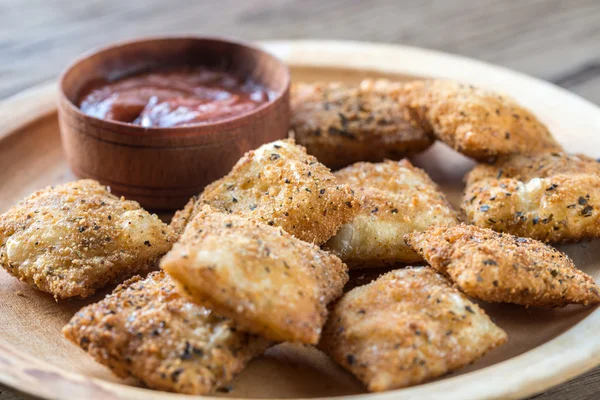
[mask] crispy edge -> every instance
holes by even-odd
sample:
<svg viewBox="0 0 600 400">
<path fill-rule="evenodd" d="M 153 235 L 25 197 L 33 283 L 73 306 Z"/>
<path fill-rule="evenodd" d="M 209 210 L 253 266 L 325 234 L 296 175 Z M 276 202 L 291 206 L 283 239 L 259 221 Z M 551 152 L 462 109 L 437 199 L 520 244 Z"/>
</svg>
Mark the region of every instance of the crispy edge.
<svg viewBox="0 0 600 400">
<path fill-rule="evenodd" d="M 424 232 L 406 235 L 406 242 L 416 251 L 420 253 L 433 268 L 451 279 L 461 291 L 472 297 L 489 302 L 511 303 L 528 306 L 549 307 L 565 306 L 569 304 L 580 304 L 584 305 L 600 303 L 600 290 L 591 277 L 576 268 L 572 260 L 565 254 L 539 241 L 498 233 L 488 229 L 463 224 L 455 227 L 434 227 Z"/>
<path fill-rule="evenodd" d="M 170 223 L 170 226 L 178 239 L 184 231 L 187 225 L 199 211 L 198 202 L 199 196 L 193 196 L 186 204 L 183 209 L 176 211 Z"/>
</svg>

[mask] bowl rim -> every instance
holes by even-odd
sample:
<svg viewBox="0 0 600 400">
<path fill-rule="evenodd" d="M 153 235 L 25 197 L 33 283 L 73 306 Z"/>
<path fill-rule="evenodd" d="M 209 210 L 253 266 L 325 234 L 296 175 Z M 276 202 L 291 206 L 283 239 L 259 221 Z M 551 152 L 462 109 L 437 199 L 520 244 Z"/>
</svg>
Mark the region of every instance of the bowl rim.
<svg viewBox="0 0 600 400">
<path fill-rule="evenodd" d="M 262 42 L 263 46 L 296 67 L 337 67 L 332 58 L 346 55 L 343 67 L 352 70 L 364 69 L 375 72 L 402 74 L 427 77 L 436 76 L 459 80 L 498 90 L 505 86 L 519 93 L 519 102 L 535 110 L 538 99 L 553 99 L 544 101 L 565 107 L 555 114 L 585 117 L 561 126 L 560 120 L 553 120 L 558 130 L 572 125 L 588 132 L 600 133 L 600 107 L 560 87 L 512 70 L 460 56 L 414 47 L 376 43 L 347 41 L 294 40 Z M 600 364 L 600 338 L 597 334 L 600 324 L 600 308 L 596 307 L 583 319 L 552 339 L 517 356 L 481 369 L 408 388 L 379 393 L 366 393 L 349 396 L 341 396 L 336 399 L 373 400 L 420 399 L 441 396 L 448 400 L 497 399 L 517 399 L 536 394 L 585 372 Z M 28 394 L 49 398 L 68 399 L 73 396 L 69 389 L 88 390 L 90 394 L 107 393 L 117 399 L 151 399 L 162 400 L 195 398 L 189 396 L 130 386 L 89 376 L 59 367 L 13 348 L 0 337 L 0 382 Z M 1 139 L 40 118 L 55 112 L 54 101 L 57 91 L 54 83 L 33 88 L 0 102 L 0 114 L 11 106 L 20 113 L 13 120 L 20 120 L 19 124 L 10 121 L 7 133 L 0 132 Z M 61 390 L 53 393 L 21 376 L 22 371 L 17 371 L 19 364 L 27 368 L 37 368 L 52 374 L 53 379 L 60 380 Z M 600 144 L 600 135 L 590 138 L 592 146 Z M 330 54 L 327 59 L 319 58 L 325 50 Z M 218 400 L 216 396 L 195 397 Z M 552 113 L 548 112 L 545 120 L 553 118 Z M 31 110 L 43 110 L 35 116 Z M 571 131 L 564 130 L 565 138 Z M 310 57 L 306 57 L 306 51 L 310 51 Z M 404 60 L 400 67 L 397 62 Z"/>
<path fill-rule="evenodd" d="M 78 119 L 82 120 L 91 125 L 106 130 L 113 130 L 118 129 L 119 134 L 129 136 L 159 137 L 167 135 L 171 137 L 176 136 L 187 136 L 201 134 L 205 132 L 225 131 L 249 124 L 256 118 L 263 118 L 284 99 L 290 88 L 291 82 L 291 74 L 288 65 L 273 54 L 260 47 L 236 38 L 230 38 L 226 36 L 196 35 L 161 35 L 143 36 L 119 41 L 97 46 L 80 54 L 67 65 L 60 74 L 58 80 L 59 111 L 63 106 Z M 110 50 L 129 47 L 136 44 L 157 41 L 171 41 L 188 40 L 200 42 L 218 42 L 234 45 L 268 57 L 275 61 L 285 74 L 284 78 L 283 89 L 274 91 L 275 95 L 266 102 L 251 110 L 235 115 L 213 121 L 201 122 L 187 125 L 168 127 L 143 127 L 139 125 L 92 116 L 85 113 L 72 101 L 67 96 L 64 89 L 64 82 L 68 74 L 82 62 L 93 56 L 99 56 L 103 53 Z"/>
</svg>

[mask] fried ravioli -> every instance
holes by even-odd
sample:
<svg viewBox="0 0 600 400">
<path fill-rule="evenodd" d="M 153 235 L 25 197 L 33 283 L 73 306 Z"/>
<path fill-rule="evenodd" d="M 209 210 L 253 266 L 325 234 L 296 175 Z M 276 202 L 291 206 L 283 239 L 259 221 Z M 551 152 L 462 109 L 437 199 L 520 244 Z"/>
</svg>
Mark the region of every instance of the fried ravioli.
<svg viewBox="0 0 600 400">
<path fill-rule="evenodd" d="M 134 377 L 152 389 L 199 395 L 210 393 L 233 378 L 252 358 L 261 354 L 272 345 L 270 341 L 254 335 L 238 331 L 231 320 L 217 315 L 212 311 L 192 303 L 180 295 L 170 277 L 165 272 L 152 272 L 147 278 L 135 277 L 121 285 L 110 295 L 98 303 L 92 304 L 79 311 L 63 329 L 64 336 L 85 350 L 95 359 L 108 367 L 120 378 Z"/>
<path fill-rule="evenodd" d="M 14 276 L 40 290 L 53 294 L 55 298 L 86 297 L 108 284 L 119 282 L 135 274 L 146 271 L 155 264 L 157 260 L 171 248 L 174 238 L 173 231 L 155 215 L 151 215 L 140 207 L 138 203 L 114 196 L 103 186 L 92 180 L 81 180 L 38 191 L 22 201 L 0 217 L 0 265 Z"/>
<path fill-rule="evenodd" d="M 457 285 L 459 289 L 471 297 L 490 302 L 512 303 L 528 306 L 553 307 L 571 304 L 580 304 L 584 305 L 600 303 L 600 290 L 591 277 L 576 268 L 572 260 L 565 254 L 536 240 L 519 237 L 469 225 L 460 225 L 452 228 L 434 227 L 424 232 L 408 234 L 407 242 L 424 257 L 429 264 L 439 272 L 447 276 Z"/>
<path fill-rule="evenodd" d="M 197 202 L 190 201 L 184 210 L 179 213 L 172 223 L 179 230 L 206 204 L 220 211 L 256 218 L 270 225 L 279 226 L 289 233 L 304 241 L 321 244 L 334 235 L 342 224 L 350 220 L 358 212 L 359 204 L 349 188 L 336 182 L 335 178 L 328 168 L 319 163 L 313 156 L 307 155 L 305 149 L 288 139 L 266 144 L 253 151 L 248 152 L 234 167 L 228 175 L 206 187 Z"/>
<path fill-rule="evenodd" d="M 365 80 L 358 85 L 349 85 L 337 82 L 327 83 L 299 83 L 292 86 L 290 102 L 292 111 L 291 126 L 295 140 L 307 148 L 308 153 L 316 156 L 319 161 L 331 168 L 336 169 L 360 161 L 380 162 L 387 158 L 396 160 L 422 151 L 429 147 L 435 140 L 414 119 L 409 108 L 401 105 L 396 99 L 399 82 Z"/>
<path fill-rule="evenodd" d="M 285 341 L 315 344 L 318 340 L 327 315 L 327 304 L 341 296 L 344 284 L 348 281 L 347 267 L 336 257 L 323 251 L 314 245 L 295 238 L 278 227 L 271 226 L 240 216 L 216 212 L 206 205 L 187 226 L 181 238 L 161 261 L 161 268 L 168 272 L 179 284 L 183 292 L 190 299 L 233 319 L 243 329 L 276 341 Z"/>
<path fill-rule="evenodd" d="M 474 361 L 490 350 L 506 342 L 506 333 L 492 322 L 485 312 L 454 288 L 441 276 L 428 267 L 391 271 L 369 284 L 351 290 L 336 304 L 324 329 L 320 347 L 338 363 L 351 372 L 373 392 L 395 389 L 418 384 L 460 368 Z"/>
<path fill-rule="evenodd" d="M 340 183 L 346 183 L 352 188 L 363 203 L 360 210 L 353 220 L 343 225 L 335 236 L 326 243 L 325 248 L 337 255 L 352 268 L 392 266 L 401 263 L 413 263 L 423 260 L 420 256 L 405 244 L 403 237 L 407 233 L 424 230 L 432 225 L 443 225 L 452 226 L 458 223 L 457 217 L 443 193 L 424 171 L 415 167 L 407 159 L 399 162 L 387 161 L 378 164 L 364 163 L 357 163 L 339 171 L 334 174 Z"/>
<path fill-rule="evenodd" d="M 550 153 L 532 156 L 517 156 L 498 162 L 494 165 L 479 165 L 468 174 L 465 192 L 462 203 L 468 221 L 478 226 L 549 242 L 578 241 L 585 238 L 600 237 L 600 162 L 583 155 L 569 155 L 562 153 Z"/>
<path fill-rule="evenodd" d="M 469 85 L 447 80 L 426 80 L 407 83 L 402 88 L 402 93 L 399 97 L 401 103 L 406 104 L 411 108 L 423 125 L 428 125 L 435 136 L 456 150 L 472 158 L 486 162 L 502 156 L 514 154 L 530 154 L 563 150 L 546 127 L 529 111 L 518 104 L 512 98 Z"/>
</svg>

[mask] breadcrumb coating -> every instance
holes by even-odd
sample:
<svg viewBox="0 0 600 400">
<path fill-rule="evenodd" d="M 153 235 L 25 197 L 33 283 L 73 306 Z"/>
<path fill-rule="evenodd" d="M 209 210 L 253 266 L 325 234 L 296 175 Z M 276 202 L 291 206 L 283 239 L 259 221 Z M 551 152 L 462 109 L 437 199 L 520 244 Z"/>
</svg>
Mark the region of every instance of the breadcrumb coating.
<svg viewBox="0 0 600 400">
<path fill-rule="evenodd" d="M 576 268 L 572 260 L 565 254 L 539 241 L 495 232 L 489 229 L 464 224 L 450 228 L 433 227 L 424 232 L 408 234 L 407 239 L 408 244 L 421 254 L 434 269 L 447 276 L 457 285 L 459 289 L 471 297 L 490 302 L 512 303 L 528 306 L 550 307 L 563 306 L 570 304 L 596 304 L 600 302 L 600 290 L 591 277 Z"/>
<path fill-rule="evenodd" d="M 569 155 L 562 153 L 550 153 L 531 156 L 515 156 L 492 165 L 478 165 L 467 175 L 467 184 L 462 202 L 462 207 L 469 222 L 478 226 L 525 237 L 529 237 L 546 242 L 578 241 L 582 239 L 600 237 L 600 162 L 583 155 Z"/>
<path fill-rule="evenodd" d="M 161 267 L 175 279 L 188 298 L 236 321 L 240 328 L 276 341 L 286 341 L 313 344 L 317 343 L 327 316 L 327 305 L 340 296 L 348 278 L 346 265 L 336 257 L 323 251 L 314 245 L 295 238 L 278 227 L 271 226 L 238 215 L 216 212 L 206 205 L 187 226 L 181 238 L 161 261 Z"/>
<path fill-rule="evenodd" d="M 429 267 L 396 270 L 386 274 L 367 285 L 355 288 L 346 294 L 334 307 L 323 333 L 320 347 L 344 368 L 351 372 L 373 392 L 396 389 L 418 384 L 460 368 L 478 359 L 488 351 L 504 343 L 507 338 L 506 333 L 494 324 L 481 308 L 472 302 Z"/>
<path fill-rule="evenodd" d="M 402 86 L 402 93 L 399 97 L 402 104 L 407 104 L 413 111 L 422 125 L 428 125 L 434 135 L 454 149 L 470 157 L 485 162 L 504 156 L 515 154 L 532 154 L 563 150 L 552 136 L 547 127 L 530 112 L 508 96 L 450 80 L 423 80 L 408 83 Z"/>
<path fill-rule="evenodd" d="M 281 227 L 287 232 L 304 241 L 321 244 L 334 235 L 342 224 L 350 220 L 358 211 L 359 203 L 347 185 L 339 184 L 329 169 L 318 162 L 315 157 L 308 155 L 303 147 L 295 144 L 293 140 L 287 139 L 266 144 L 253 151 L 248 152 L 234 167 L 228 175 L 206 187 L 198 201 L 190 200 L 186 208 L 177 214 L 171 224 L 179 231 L 204 205 L 208 205 L 220 211 L 259 219 L 269 225 Z"/>
<path fill-rule="evenodd" d="M 202 208 L 203 204 L 198 202 L 199 196 L 192 196 L 184 208 L 175 212 L 170 223 L 170 226 L 177 237 L 180 237 L 189 222 L 199 211 Z"/>
<path fill-rule="evenodd" d="M 146 271 L 155 265 L 157 260 L 170 249 L 175 238 L 170 228 L 156 216 L 142 209 L 138 203 L 114 196 L 103 186 L 92 180 L 80 180 L 53 187 L 48 187 L 29 196 L 0 217 L 0 265 L 14 276 L 40 290 L 53 294 L 55 298 L 86 297 L 108 284 L 117 283 L 133 275 Z"/>
<path fill-rule="evenodd" d="M 292 110 L 291 127 L 295 140 L 307 148 L 308 153 L 316 156 L 319 161 L 331 168 L 337 169 L 359 161 L 379 162 L 385 159 L 398 159 L 423 151 L 433 143 L 434 139 L 419 123 L 414 117 L 411 110 L 397 101 L 398 83 L 384 80 L 374 80 L 368 79 L 355 86 L 336 82 L 299 83 L 292 85 L 290 102 Z"/>
<path fill-rule="evenodd" d="M 179 294 L 172 280 L 165 272 L 152 272 L 147 278 L 135 277 L 119 286 L 113 293 L 101 301 L 90 305 L 79 311 L 63 329 L 64 336 L 90 354 L 94 359 L 110 368 L 114 374 L 121 378 L 134 377 L 152 389 L 199 395 L 210 393 L 231 380 L 253 358 L 263 353 L 273 343 L 260 337 L 239 331 L 231 320 L 218 315 L 206 308 L 193 304 Z"/>
<path fill-rule="evenodd" d="M 458 221 L 457 216 L 443 193 L 424 171 L 415 167 L 407 160 L 397 162 L 388 160 L 382 163 L 357 163 L 336 172 L 335 175 L 339 182 L 349 184 L 361 201 L 362 205 L 359 212 L 353 220 L 343 225 L 335 236 L 326 243 L 325 248 L 337 255 L 352 268 L 393 266 L 399 264 L 414 263 L 422 261 L 421 257 L 405 244 L 403 237 L 407 233 L 424 230 L 433 225 L 456 225 Z"/>
</svg>

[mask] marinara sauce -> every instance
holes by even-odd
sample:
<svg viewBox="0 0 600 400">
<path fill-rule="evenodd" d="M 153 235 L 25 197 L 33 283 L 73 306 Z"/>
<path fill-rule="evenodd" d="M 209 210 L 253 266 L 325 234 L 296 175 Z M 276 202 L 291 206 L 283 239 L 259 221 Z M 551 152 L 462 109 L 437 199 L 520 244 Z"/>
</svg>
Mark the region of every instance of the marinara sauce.
<svg viewBox="0 0 600 400">
<path fill-rule="evenodd" d="M 269 101 L 269 91 L 250 80 L 243 80 L 230 73 L 201 67 L 161 71 L 147 72 L 128 76 L 113 82 L 98 82 L 90 86 L 80 98 L 79 107 L 85 114 L 99 118 L 134 124 L 146 127 L 173 127 L 214 121 L 242 114 L 252 110 Z"/>
</svg>

